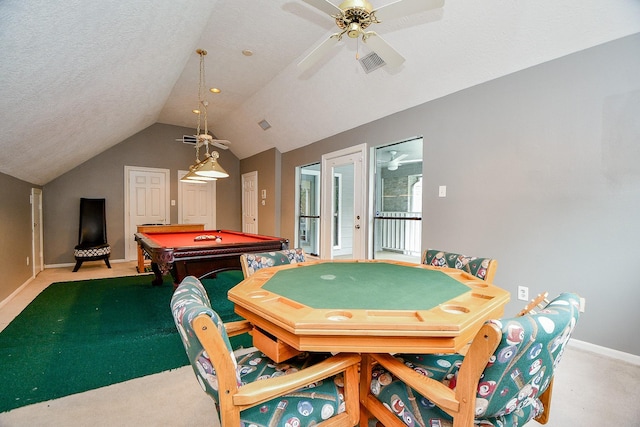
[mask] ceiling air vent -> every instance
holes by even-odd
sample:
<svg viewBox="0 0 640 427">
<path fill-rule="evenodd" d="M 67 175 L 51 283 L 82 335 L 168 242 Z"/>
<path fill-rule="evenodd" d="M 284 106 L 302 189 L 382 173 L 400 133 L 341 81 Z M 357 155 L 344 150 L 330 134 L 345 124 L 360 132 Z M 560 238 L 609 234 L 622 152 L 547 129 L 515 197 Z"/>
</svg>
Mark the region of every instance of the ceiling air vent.
<svg viewBox="0 0 640 427">
<path fill-rule="evenodd" d="M 364 70 L 367 74 L 385 65 L 386 64 L 382 58 L 378 56 L 375 52 L 371 52 L 359 59 L 359 61 Z"/>
</svg>

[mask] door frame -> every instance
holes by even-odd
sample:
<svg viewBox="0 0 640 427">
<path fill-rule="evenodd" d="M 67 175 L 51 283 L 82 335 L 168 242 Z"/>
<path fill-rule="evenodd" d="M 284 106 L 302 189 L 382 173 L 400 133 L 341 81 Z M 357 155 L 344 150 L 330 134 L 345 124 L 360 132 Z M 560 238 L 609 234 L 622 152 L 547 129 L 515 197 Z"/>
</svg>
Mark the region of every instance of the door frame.
<svg viewBox="0 0 640 427">
<path fill-rule="evenodd" d="M 31 189 L 32 237 L 32 255 L 31 259 L 32 269 L 32 277 L 36 277 L 38 273 L 44 270 L 43 253 L 43 229 L 42 225 L 43 219 L 43 207 L 42 203 L 43 199 L 42 193 L 42 189 L 33 188 Z M 36 234 L 38 237 L 39 247 L 36 247 Z M 36 253 L 39 255 L 36 259 Z M 36 205 L 36 199 L 38 202 Z M 40 261 L 37 264 L 36 261 Z"/>
<path fill-rule="evenodd" d="M 124 230 L 125 260 L 137 260 L 137 251 L 130 253 L 128 236 L 132 236 L 137 231 L 131 230 L 130 223 L 130 204 L 129 200 L 130 196 L 130 176 L 133 171 L 164 173 L 165 177 L 165 207 L 167 215 L 166 215 L 169 219 L 168 224 L 171 224 L 170 217 L 170 169 L 142 167 L 138 166 L 130 166 L 124 165 Z"/>
<path fill-rule="evenodd" d="M 369 239 L 368 215 L 367 168 L 367 157 L 368 151 L 366 143 L 357 145 L 322 155 L 321 164 L 321 193 L 320 250 L 321 258 L 332 259 L 332 251 L 333 247 L 331 237 L 332 203 L 326 203 L 332 199 L 333 177 L 332 168 L 338 160 L 345 160 L 349 157 L 353 157 L 354 169 L 354 208 L 359 204 L 359 212 L 353 212 L 361 217 L 358 222 L 359 230 L 359 240 L 354 239 L 353 246 L 355 258 L 367 259 L 369 255 L 368 245 Z M 357 188 L 358 182 L 360 189 Z"/>
</svg>

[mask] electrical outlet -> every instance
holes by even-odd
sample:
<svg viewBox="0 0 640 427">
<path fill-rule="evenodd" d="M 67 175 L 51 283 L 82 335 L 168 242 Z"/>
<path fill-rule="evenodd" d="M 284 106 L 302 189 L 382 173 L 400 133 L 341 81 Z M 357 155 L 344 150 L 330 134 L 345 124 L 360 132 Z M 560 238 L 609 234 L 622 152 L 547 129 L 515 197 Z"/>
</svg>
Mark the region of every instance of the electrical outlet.
<svg viewBox="0 0 640 427">
<path fill-rule="evenodd" d="M 586 299 L 582 297 L 580 299 L 580 306 L 579 311 L 582 313 L 586 312 L 585 311 Z"/>
<path fill-rule="evenodd" d="M 529 291 L 528 287 L 524 286 L 518 286 L 518 300 L 527 301 L 529 300 Z"/>
</svg>

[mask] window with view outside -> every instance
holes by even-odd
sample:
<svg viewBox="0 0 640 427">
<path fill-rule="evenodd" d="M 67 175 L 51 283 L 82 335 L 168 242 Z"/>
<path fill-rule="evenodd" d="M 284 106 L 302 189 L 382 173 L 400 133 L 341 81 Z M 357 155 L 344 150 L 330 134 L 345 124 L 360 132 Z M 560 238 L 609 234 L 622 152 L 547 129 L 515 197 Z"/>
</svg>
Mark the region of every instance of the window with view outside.
<svg viewBox="0 0 640 427">
<path fill-rule="evenodd" d="M 423 138 L 416 138 L 406 141 L 390 145 L 375 148 L 375 193 L 374 242 L 374 259 L 394 259 L 420 263 L 421 249 L 422 197 L 422 168 Z"/>
<path fill-rule="evenodd" d="M 319 232 L 320 210 L 320 164 L 318 163 L 297 168 L 297 178 L 298 186 L 296 190 L 298 203 L 297 208 L 297 223 L 298 223 L 296 247 L 302 248 L 307 253 L 313 255 L 319 255 L 319 243 L 320 237 Z"/>
</svg>

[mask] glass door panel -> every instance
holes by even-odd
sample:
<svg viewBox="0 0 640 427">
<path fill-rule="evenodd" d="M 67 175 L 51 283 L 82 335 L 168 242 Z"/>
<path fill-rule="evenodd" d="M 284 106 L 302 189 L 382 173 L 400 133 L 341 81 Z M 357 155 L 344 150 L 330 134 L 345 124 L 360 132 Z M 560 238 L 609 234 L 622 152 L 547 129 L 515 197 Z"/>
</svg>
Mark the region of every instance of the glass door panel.
<svg viewBox="0 0 640 427">
<path fill-rule="evenodd" d="M 315 256 L 319 256 L 320 230 L 320 163 L 298 168 L 298 225 L 297 242 L 296 247 L 301 248 L 307 253 Z"/>
</svg>

